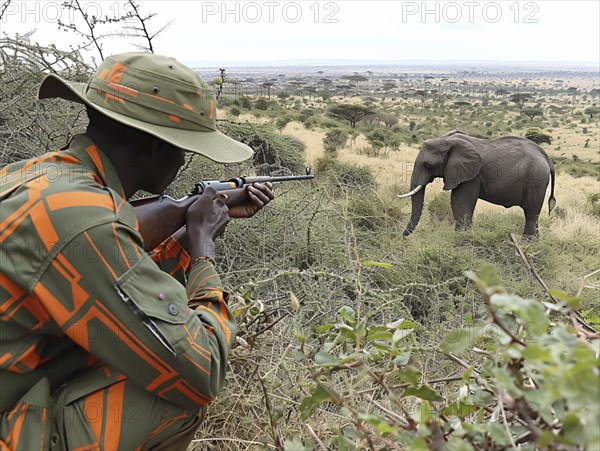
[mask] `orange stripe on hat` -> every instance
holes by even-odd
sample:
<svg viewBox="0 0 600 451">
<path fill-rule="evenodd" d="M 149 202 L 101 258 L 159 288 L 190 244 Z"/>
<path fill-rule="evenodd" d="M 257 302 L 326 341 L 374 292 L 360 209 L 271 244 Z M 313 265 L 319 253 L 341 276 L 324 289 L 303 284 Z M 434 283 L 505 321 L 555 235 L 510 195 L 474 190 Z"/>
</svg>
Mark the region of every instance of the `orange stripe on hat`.
<svg viewBox="0 0 600 451">
<path fill-rule="evenodd" d="M 175 102 L 171 100 L 167 99 L 163 97 L 157 96 L 152 94 L 141 92 L 144 96 L 150 97 L 167 103 L 174 104 L 175 104 Z"/>
<path fill-rule="evenodd" d="M 119 102 L 123 104 L 125 104 L 125 100 L 123 99 L 108 93 L 105 93 L 104 102 L 108 104 L 108 100 L 114 100 Z"/>
<path fill-rule="evenodd" d="M 109 82 L 108 86 L 118 91 L 119 92 L 126 94 L 132 97 L 137 97 L 138 93 L 140 92 L 134 89 L 117 83 Z"/>
</svg>

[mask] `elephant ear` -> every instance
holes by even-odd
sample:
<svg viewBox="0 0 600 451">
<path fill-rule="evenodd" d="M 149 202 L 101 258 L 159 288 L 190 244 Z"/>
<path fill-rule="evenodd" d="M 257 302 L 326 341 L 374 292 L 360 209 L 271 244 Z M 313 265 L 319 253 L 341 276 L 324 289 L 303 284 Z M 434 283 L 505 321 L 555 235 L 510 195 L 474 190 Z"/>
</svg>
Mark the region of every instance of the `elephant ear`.
<svg viewBox="0 0 600 451">
<path fill-rule="evenodd" d="M 463 139 L 457 138 L 449 138 L 446 140 L 452 144 L 444 171 L 444 190 L 451 190 L 457 187 L 459 184 L 472 179 L 477 175 L 482 165 L 482 157 L 475 147 L 469 142 Z"/>
</svg>

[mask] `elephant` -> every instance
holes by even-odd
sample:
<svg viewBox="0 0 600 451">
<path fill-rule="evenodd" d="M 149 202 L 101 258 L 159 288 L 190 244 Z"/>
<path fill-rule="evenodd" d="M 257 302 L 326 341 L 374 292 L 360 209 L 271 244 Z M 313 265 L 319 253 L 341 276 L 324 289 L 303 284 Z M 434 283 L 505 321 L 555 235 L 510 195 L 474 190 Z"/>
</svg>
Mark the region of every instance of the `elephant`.
<svg viewBox="0 0 600 451">
<path fill-rule="evenodd" d="M 533 236 L 538 234 L 538 218 L 542 208 L 549 179 L 551 179 L 551 192 L 548 202 L 549 214 L 557 203 L 554 196 L 555 178 L 555 170 L 552 162 L 544 150 L 535 143 L 525 138 L 513 136 L 507 136 L 494 139 L 482 139 L 470 136 L 460 131 L 453 131 L 441 137 L 424 141 L 416 158 L 410 184 L 410 192 L 397 197 L 411 197 L 412 205 L 411 217 L 403 233 L 404 237 L 410 235 L 418 224 L 422 212 L 426 185 L 438 177 L 443 177 L 445 190 L 451 190 L 451 206 L 457 230 L 464 230 L 470 228 L 474 209 L 478 199 L 506 207 L 519 206 L 523 209 L 525 216 L 524 236 Z"/>
</svg>

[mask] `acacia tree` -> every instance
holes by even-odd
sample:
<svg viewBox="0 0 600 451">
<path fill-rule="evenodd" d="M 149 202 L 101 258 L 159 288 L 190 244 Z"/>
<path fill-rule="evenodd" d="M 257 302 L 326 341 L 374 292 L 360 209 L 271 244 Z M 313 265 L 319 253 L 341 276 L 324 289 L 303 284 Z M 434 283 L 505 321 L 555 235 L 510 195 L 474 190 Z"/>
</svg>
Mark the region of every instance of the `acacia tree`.
<svg viewBox="0 0 600 451">
<path fill-rule="evenodd" d="M 346 79 L 354 83 L 356 88 L 358 89 L 359 85 L 359 81 L 360 82 L 368 81 L 368 78 L 364 76 L 360 75 L 350 75 L 352 76 L 343 77 Z"/>
<path fill-rule="evenodd" d="M 526 138 L 536 143 L 536 144 L 540 144 L 545 143 L 550 144 L 552 143 L 552 139 L 550 135 L 544 132 L 539 128 L 531 128 L 526 131 L 525 138 Z"/>
<path fill-rule="evenodd" d="M 74 81 L 86 81 L 93 69 L 82 57 L 80 52 L 71 50 L 63 51 L 51 45 L 46 47 L 31 41 L 32 32 L 25 35 L 17 35 L 16 39 L 5 37 L 0 39 L 0 132 L 0 166 L 22 159 L 30 158 L 48 149 L 56 149 L 64 146 L 74 134 L 82 131 L 87 118 L 83 107 L 57 99 L 50 99 L 39 103 L 35 97 L 42 73 L 53 73 Z"/>
<path fill-rule="evenodd" d="M 350 126 L 354 129 L 356 124 L 368 116 L 375 114 L 375 112 L 368 108 L 360 105 L 346 104 L 338 104 L 330 107 L 327 113 L 328 116 L 341 120 L 345 120 L 349 122 Z"/>
<path fill-rule="evenodd" d="M 399 120 L 394 114 L 390 113 L 378 113 L 377 117 L 379 121 L 383 122 L 388 129 L 393 127 L 394 125 L 398 124 Z"/>
<path fill-rule="evenodd" d="M 514 103 L 520 108 L 518 109 L 523 109 L 525 102 L 529 100 L 533 97 L 533 94 L 529 93 L 515 93 L 515 94 L 510 95 L 509 100 Z"/>
<path fill-rule="evenodd" d="M 592 107 L 587 107 L 584 111 L 585 114 L 589 115 L 590 120 L 596 114 L 600 114 L 600 107 L 594 106 L 590 106 Z"/>
<path fill-rule="evenodd" d="M 73 12 L 72 16 L 77 18 L 76 23 L 58 23 L 59 28 L 75 34 L 84 41 L 66 51 L 53 45 L 43 46 L 33 41 L 33 32 L 13 37 L 5 35 L 0 38 L 0 140 L 0 165 L 32 157 L 50 149 L 63 147 L 74 134 L 84 131 L 87 121 L 84 106 L 50 98 L 42 102 L 35 101 L 35 94 L 44 73 L 52 73 L 73 81 L 87 81 L 96 67 L 94 56 L 84 53 L 89 49 L 96 49 L 95 57 L 103 58 L 102 41 L 109 37 L 128 37 L 133 46 L 148 51 L 154 50 L 153 41 L 167 26 L 159 27 L 155 33 L 147 26 L 156 14 L 143 14 L 134 0 L 129 0 L 130 10 L 123 16 L 103 19 L 87 14 L 78 0 L 70 0 L 61 4 L 64 8 Z M 0 23 L 3 19 L 10 2 L 6 1 L 0 7 Z"/>
<path fill-rule="evenodd" d="M 543 116 L 543 112 L 541 109 L 537 108 L 525 108 L 527 109 L 522 109 L 521 114 L 526 116 L 530 118 L 530 121 L 533 121 L 533 118 L 537 116 Z"/>
</svg>

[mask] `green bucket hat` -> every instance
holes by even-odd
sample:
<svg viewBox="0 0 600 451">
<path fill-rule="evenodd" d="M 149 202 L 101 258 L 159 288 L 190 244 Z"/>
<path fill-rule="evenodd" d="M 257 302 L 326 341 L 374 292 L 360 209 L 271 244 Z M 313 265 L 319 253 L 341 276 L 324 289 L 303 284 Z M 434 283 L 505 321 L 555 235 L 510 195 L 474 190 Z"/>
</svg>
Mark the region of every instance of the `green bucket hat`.
<svg viewBox="0 0 600 451">
<path fill-rule="evenodd" d="M 196 72 L 172 58 L 149 53 L 132 52 L 108 56 L 88 83 L 67 81 L 53 74 L 48 75 L 43 79 L 38 92 L 38 99 L 57 97 L 85 104 L 114 120 L 157 137 L 181 149 L 203 155 L 219 163 L 235 163 L 248 159 L 253 153 L 251 148 L 227 136 L 216 130 L 216 103 L 213 91 Z"/>
</svg>

